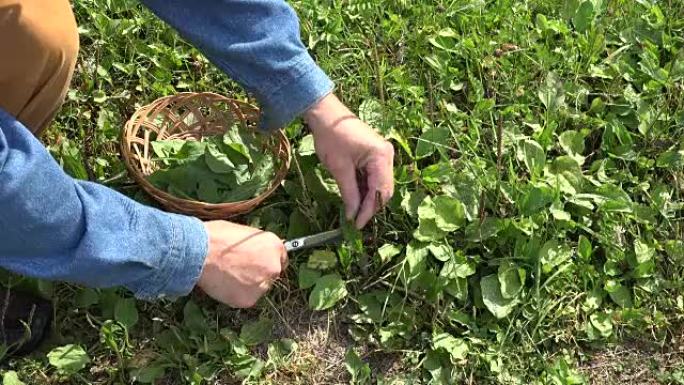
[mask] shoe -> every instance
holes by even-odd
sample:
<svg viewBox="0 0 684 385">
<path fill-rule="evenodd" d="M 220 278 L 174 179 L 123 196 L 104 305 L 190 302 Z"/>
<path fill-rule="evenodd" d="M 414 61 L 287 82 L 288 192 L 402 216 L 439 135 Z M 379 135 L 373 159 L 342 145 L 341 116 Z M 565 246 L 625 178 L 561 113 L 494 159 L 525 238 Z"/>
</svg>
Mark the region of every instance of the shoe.
<svg viewBox="0 0 684 385">
<path fill-rule="evenodd" d="M 5 356 L 18 356 L 27 354 L 35 350 L 48 334 L 53 312 L 53 307 L 51 302 L 35 295 L 15 289 L 0 288 L 0 340 L 6 349 Z"/>
</svg>

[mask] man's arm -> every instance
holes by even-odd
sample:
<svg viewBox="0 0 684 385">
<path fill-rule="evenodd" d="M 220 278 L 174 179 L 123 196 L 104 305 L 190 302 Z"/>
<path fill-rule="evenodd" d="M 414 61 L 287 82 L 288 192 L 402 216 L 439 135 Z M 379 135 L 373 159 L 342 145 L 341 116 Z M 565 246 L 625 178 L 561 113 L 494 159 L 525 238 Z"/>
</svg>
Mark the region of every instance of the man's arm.
<svg viewBox="0 0 684 385">
<path fill-rule="evenodd" d="M 360 120 L 331 93 L 334 84 L 315 63 L 301 43 L 298 18 L 293 9 L 283 0 L 141 0 L 156 14 L 175 28 L 184 37 L 200 49 L 216 65 L 257 97 L 262 111 L 261 127 L 267 130 L 282 128 L 299 115 L 303 115 L 313 134 L 318 156 L 339 184 L 348 219 L 355 219 L 358 227 L 363 227 L 393 194 L 393 149 L 391 145 Z M 366 180 L 358 181 L 357 174 L 363 175 Z M 358 184 L 368 187 L 362 191 Z"/>
<path fill-rule="evenodd" d="M 0 108 L 0 266 L 15 272 L 35 277 L 68 281 L 96 287 L 126 286 L 140 298 L 151 299 L 163 296 L 175 297 L 186 294 L 193 288 L 200 275 L 207 254 L 208 238 L 203 224 L 197 219 L 166 213 L 140 204 L 106 187 L 92 183 L 75 180 L 66 175 L 38 140 L 18 121 Z"/>
<path fill-rule="evenodd" d="M 259 101 L 262 112 L 261 127 L 267 130 L 282 128 L 332 91 L 333 84 L 326 74 L 317 66 L 301 42 L 298 17 L 293 10 L 284 0 L 142 0 L 153 12 L 172 26 L 186 39 L 202 51 L 211 61 L 255 96 Z"/>
</svg>

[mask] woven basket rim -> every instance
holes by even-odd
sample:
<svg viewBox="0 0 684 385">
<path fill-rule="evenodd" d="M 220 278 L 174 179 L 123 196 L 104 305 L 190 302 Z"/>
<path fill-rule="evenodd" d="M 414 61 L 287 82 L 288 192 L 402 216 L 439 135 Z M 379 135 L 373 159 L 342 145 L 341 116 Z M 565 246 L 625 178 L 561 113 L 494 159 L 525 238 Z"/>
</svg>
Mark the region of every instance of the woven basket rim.
<svg viewBox="0 0 684 385">
<path fill-rule="evenodd" d="M 120 142 L 121 151 L 127 170 L 139 186 L 160 203 L 165 206 L 170 203 L 174 204 L 173 211 L 184 211 L 194 215 L 196 210 L 202 209 L 219 210 L 232 210 L 236 211 L 225 215 L 230 216 L 243 214 L 252 210 L 275 191 L 285 178 L 291 162 L 291 146 L 282 128 L 271 132 L 274 142 L 266 146 L 276 158 L 278 167 L 275 171 L 267 188 L 259 194 L 249 199 L 229 202 L 213 203 L 179 197 L 162 190 L 150 183 L 145 177 L 149 174 L 134 165 L 133 138 L 139 138 L 149 142 L 149 136 L 144 139 L 134 134 L 140 130 L 140 126 L 146 121 L 144 116 L 141 120 L 140 115 L 161 105 L 160 109 L 168 109 L 175 100 L 182 100 L 188 98 L 206 98 L 218 103 L 226 103 L 231 107 L 231 111 L 242 124 L 242 129 L 250 129 L 247 120 L 241 110 L 236 112 L 235 107 L 242 109 L 248 109 L 257 114 L 259 110 L 249 103 L 212 92 L 181 92 L 176 94 L 161 97 L 138 108 L 129 118 L 124 125 Z M 187 210 L 178 210 L 177 205 L 187 206 Z M 253 128 L 256 135 L 268 135 Z M 199 134 L 200 137 L 206 137 L 210 135 Z M 152 117 L 157 118 L 156 114 Z"/>
</svg>

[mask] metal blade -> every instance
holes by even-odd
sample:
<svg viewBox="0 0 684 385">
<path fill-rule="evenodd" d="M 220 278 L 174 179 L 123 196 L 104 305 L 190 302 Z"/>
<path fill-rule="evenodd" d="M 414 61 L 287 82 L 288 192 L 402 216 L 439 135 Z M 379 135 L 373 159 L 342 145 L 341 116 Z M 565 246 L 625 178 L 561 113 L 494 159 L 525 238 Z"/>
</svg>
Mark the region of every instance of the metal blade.
<svg viewBox="0 0 684 385">
<path fill-rule="evenodd" d="M 343 235 L 342 229 L 337 229 L 329 231 L 286 241 L 284 244 L 287 252 L 310 248 L 333 242 L 341 239 Z"/>
</svg>

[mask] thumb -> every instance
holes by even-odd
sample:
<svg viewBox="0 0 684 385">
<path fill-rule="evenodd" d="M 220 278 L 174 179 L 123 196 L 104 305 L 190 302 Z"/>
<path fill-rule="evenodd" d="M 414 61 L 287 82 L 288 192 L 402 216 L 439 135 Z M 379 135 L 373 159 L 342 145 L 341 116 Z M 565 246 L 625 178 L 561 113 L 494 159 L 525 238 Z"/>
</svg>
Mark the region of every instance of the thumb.
<svg viewBox="0 0 684 385">
<path fill-rule="evenodd" d="M 350 163 L 349 167 L 343 167 L 330 172 L 336 180 L 338 184 L 343 201 L 345 205 L 345 215 L 348 220 L 351 220 L 355 218 L 359 209 L 361 197 L 356 176 L 356 169 L 353 164 Z"/>
</svg>

